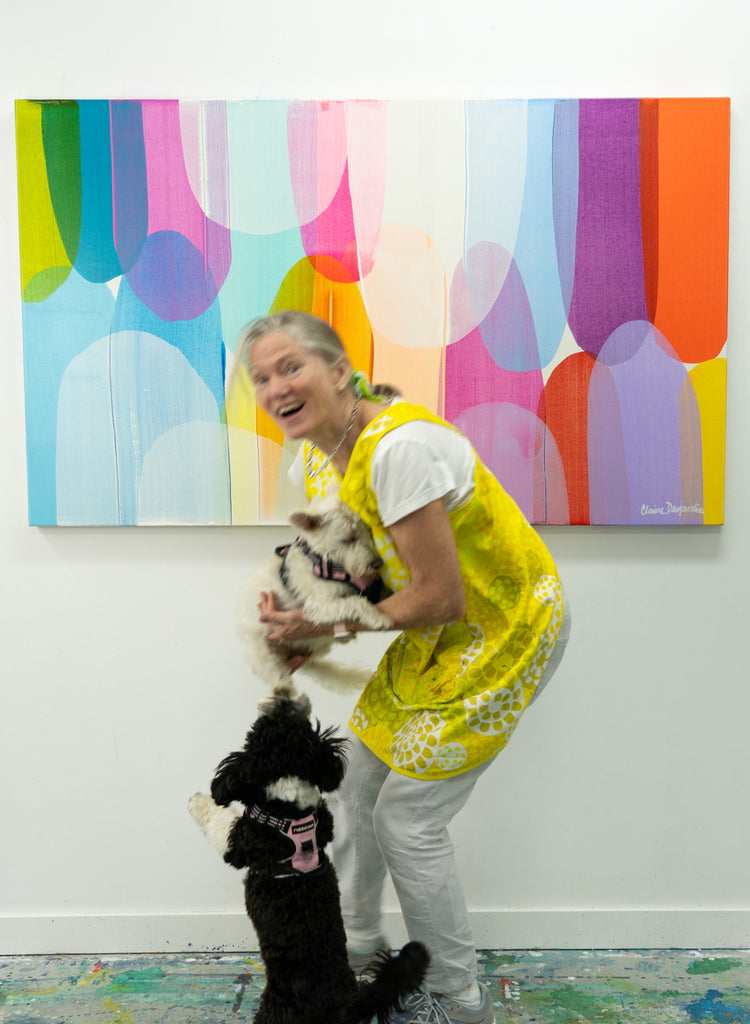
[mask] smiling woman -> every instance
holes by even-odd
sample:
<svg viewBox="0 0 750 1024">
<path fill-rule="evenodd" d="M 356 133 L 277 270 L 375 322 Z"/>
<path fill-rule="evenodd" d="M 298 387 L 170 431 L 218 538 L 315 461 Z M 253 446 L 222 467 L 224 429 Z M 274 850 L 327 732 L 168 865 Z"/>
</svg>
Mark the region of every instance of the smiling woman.
<svg viewBox="0 0 750 1024">
<path fill-rule="evenodd" d="M 351 366 L 346 356 L 341 356 L 333 366 L 329 367 L 318 357 L 301 345 L 283 329 L 265 335 L 254 343 L 248 354 L 248 366 L 255 389 L 257 401 L 289 438 L 307 437 L 324 450 L 333 437 L 341 434 L 351 413 L 344 407 L 340 397 L 346 389 L 351 373 Z M 344 416 L 342 429 L 338 429 L 338 421 Z M 351 396 L 351 404 L 356 400 Z"/>
<path fill-rule="evenodd" d="M 376 605 L 403 633 L 388 649 L 353 711 L 348 771 L 342 789 L 334 853 L 341 885 L 343 912 L 352 953 L 369 955 L 382 944 L 380 904 L 386 869 L 391 873 L 410 936 L 427 944 L 433 961 L 428 980 L 432 992 L 414 1018 L 491 1024 L 494 1015 L 486 987 L 477 983 L 475 950 L 447 826 L 467 800 L 477 779 L 508 741 L 525 710 L 550 678 L 564 650 L 568 628 L 560 580 L 551 555 L 514 502 L 483 464 L 464 435 L 424 407 L 404 401 L 392 387 L 372 385 L 355 371 L 338 335 L 326 322 L 304 313 L 287 311 L 250 324 L 242 334 L 237 367 L 250 375 L 257 404 L 287 438 L 304 441 L 290 469 L 289 478 L 310 496 L 336 494 L 366 523 L 381 558 L 387 593 Z M 262 597 L 259 614 L 269 641 L 303 641 L 321 633 L 298 609 L 279 611 L 272 593 Z M 350 632 L 362 631 L 362 623 L 345 623 Z"/>
</svg>

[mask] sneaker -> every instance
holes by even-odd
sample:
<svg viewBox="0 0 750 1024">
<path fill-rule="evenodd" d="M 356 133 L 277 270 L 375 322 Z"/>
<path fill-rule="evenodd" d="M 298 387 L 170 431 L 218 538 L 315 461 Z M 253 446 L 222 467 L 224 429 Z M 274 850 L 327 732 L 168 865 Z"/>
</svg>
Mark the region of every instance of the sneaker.
<svg viewBox="0 0 750 1024">
<path fill-rule="evenodd" d="M 411 999 L 408 1005 L 410 1015 L 407 1019 L 410 1024 L 495 1024 L 495 1020 L 493 1002 L 488 988 L 480 982 L 479 986 L 483 999 L 478 1007 L 468 1007 L 437 993 L 426 993 Z"/>
<path fill-rule="evenodd" d="M 349 965 L 356 975 L 360 976 L 381 953 L 390 953 L 390 947 L 385 939 L 381 938 L 376 949 L 366 953 L 357 954 L 349 951 L 347 956 Z"/>
</svg>

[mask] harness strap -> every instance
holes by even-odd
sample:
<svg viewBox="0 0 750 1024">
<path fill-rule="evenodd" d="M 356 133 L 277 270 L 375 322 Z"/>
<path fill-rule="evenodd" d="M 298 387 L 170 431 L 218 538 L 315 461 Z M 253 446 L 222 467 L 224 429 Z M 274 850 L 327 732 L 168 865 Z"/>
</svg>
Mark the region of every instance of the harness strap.
<svg viewBox="0 0 750 1024">
<path fill-rule="evenodd" d="M 365 581 L 353 578 L 342 565 L 333 561 L 327 556 L 323 556 L 313 550 L 301 537 L 297 537 L 291 544 L 283 545 L 276 548 L 274 553 L 282 559 L 279 571 L 280 576 L 285 586 L 289 587 L 289 573 L 286 561 L 287 556 L 291 549 L 296 548 L 300 549 L 312 563 L 313 573 L 322 579 L 345 583 L 371 602 L 376 602 L 380 599 L 382 584 L 377 573 L 372 580 Z"/>
<path fill-rule="evenodd" d="M 260 824 L 269 826 L 280 832 L 294 844 L 294 851 L 291 856 L 280 861 L 271 873 L 279 877 L 289 874 L 305 874 L 313 871 L 323 865 L 323 855 L 317 845 L 317 816 L 314 812 L 302 819 L 284 819 L 276 817 L 254 805 L 249 811 L 249 816 Z"/>
</svg>

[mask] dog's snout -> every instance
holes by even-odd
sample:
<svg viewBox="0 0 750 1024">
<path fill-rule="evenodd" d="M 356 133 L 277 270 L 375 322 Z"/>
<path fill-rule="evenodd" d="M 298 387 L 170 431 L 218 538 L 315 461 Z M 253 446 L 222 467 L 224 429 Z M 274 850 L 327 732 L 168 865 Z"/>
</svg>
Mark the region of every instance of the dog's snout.
<svg viewBox="0 0 750 1024">
<path fill-rule="evenodd" d="M 369 569 L 376 572 L 381 570 L 383 566 L 383 559 L 379 556 L 375 556 L 375 558 L 371 561 L 369 565 Z"/>
</svg>

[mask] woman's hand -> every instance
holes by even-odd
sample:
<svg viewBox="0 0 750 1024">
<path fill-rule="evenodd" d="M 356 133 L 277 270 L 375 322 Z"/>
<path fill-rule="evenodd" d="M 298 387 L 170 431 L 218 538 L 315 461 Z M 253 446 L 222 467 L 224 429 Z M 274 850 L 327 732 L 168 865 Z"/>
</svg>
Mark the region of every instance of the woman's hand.
<svg viewBox="0 0 750 1024">
<path fill-rule="evenodd" d="M 272 592 L 262 592 L 258 606 L 260 621 L 268 625 L 267 642 L 270 644 L 309 639 L 331 632 L 331 627 L 315 625 L 305 619 L 301 609 L 293 609 L 286 611 L 276 609 L 276 595 Z M 310 655 L 303 652 L 290 655 L 286 663 L 290 672 L 294 672 L 308 661 Z"/>
</svg>

